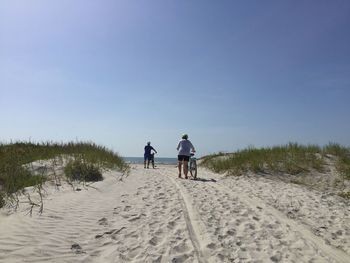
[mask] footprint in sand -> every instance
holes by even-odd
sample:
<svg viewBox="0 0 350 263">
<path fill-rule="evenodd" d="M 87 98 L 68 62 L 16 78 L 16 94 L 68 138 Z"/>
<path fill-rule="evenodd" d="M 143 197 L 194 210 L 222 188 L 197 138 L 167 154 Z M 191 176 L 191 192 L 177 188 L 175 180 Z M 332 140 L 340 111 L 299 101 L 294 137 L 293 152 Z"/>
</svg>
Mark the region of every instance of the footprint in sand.
<svg viewBox="0 0 350 263">
<path fill-rule="evenodd" d="M 207 245 L 207 248 L 212 249 L 216 249 L 216 247 L 217 247 L 215 243 L 211 243 Z"/>
<path fill-rule="evenodd" d="M 185 240 L 182 240 L 178 243 L 180 244 L 175 245 L 174 248 L 173 248 L 176 253 L 183 253 L 188 251 L 189 249 L 188 245 L 187 245 Z"/>
<path fill-rule="evenodd" d="M 173 229 L 175 226 L 176 222 L 175 221 L 172 221 L 168 222 L 167 226 L 169 229 Z"/>
<path fill-rule="evenodd" d="M 71 246 L 71 250 L 76 254 L 80 254 L 85 253 L 82 249 L 80 245 L 76 243 L 75 243 Z"/>
<path fill-rule="evenodd" d="M 120 207 L 116 207 L 115 209 L 114 207 L 114 211 L 113 214 L 119 214 L 122 210 L 122 208 Z"/>
<path fill-rule="evenodd" d="M 148 240 L 149 244 L 153 246 L 157 246 L 159 243 L 159 239 L 157 237 L 152 237 L 149 241 Z"/>
<path fill-rule="evenodd" d="M 136 245 L 135 247 L 130 248 L 128 255 L 131 259 L 133 259 L 140 255 L 142 252 L 142 247 L 140 245 Z"/>
<path fill-rule="evenodd" d="M 141 219 L 141 218 L 146 216 L 146 214 L 138 214 L 136 215 L 131 215 L 132 217 L 128 219 L 129 222 L 133 222 L 137 220 Z"/>
<path fill-rule="evenodd" d="M 123 210 L 124 212 L 128 212 L 132 209 L 131 206 L 125 206 Z"/>
<path fill-rule="evenodd" d="M 98 221 L 99 225 L 102 225 L 107 226 L 108 224 L 108 220 L 106 218 L 102 218 Z"/>
<path fill-rule="evenodd" d="M 118 229 L 113 229 L 109 231 L 104 232 L 103 234 L 99 234 L 94 237 L 97 239 L 102 238 L 104 236 L 111 236 L 113 238 L 117 235 L 123 230 L 127 228 L 126 227 L 122 227 Z"/>
<path fill-rule="evenodd" d="M 122 195 L 121 196 L 121 202 L 124 203 L 129 199 L 129 195 L 128 194 L 124 194 Z"/>
<path fill-rule="evenodd" d="M 234 236 L 236 234 L 236 230 L 232 229 L 233 230 L 227 230 L 226 233 L 228 236 Z"/>
</svg>

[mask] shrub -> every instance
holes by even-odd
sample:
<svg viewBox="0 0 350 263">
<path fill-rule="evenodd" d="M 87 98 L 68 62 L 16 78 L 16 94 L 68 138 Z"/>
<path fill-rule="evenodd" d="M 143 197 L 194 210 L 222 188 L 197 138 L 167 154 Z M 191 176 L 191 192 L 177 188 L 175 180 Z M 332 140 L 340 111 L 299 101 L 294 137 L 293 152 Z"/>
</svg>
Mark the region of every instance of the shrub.
<svg viewBox="0 0 350 263">
<path fill-rule="evenodd" d="M 70 161 L 66 166 L 64 170 L 66 175 L 68 179 L 72 180 L 85 181 L 91 182 L 92 181 L 94 182 L 103 180 L 102 174 L 99 168 L 93 164 L 84 162 L 83 160 L 78 159 L 76 160 Z"/>
</svg>

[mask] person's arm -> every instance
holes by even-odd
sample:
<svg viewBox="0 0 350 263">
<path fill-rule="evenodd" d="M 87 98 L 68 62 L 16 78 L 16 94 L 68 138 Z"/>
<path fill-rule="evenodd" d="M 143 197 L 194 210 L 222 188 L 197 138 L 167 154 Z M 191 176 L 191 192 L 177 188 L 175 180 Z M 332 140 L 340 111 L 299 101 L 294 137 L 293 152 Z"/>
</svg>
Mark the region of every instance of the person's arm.
<svg viewBox="0 0 350 263">
<path fill-rule="evenodd" d="M 180 142 L 179 141 L 177 148 L 175 149 L 179 150 L 180 146 Z"/>
<path fill-rule="evenodd" d="M 152 150 L 153 149 L 156 154 L 157 152 L 152 146 Z"/>
<path fill-rule="evenodd" d="M 196 152 L 196 151 L 192 143 L 191 144 L 192 152 Z"/>
</svg>

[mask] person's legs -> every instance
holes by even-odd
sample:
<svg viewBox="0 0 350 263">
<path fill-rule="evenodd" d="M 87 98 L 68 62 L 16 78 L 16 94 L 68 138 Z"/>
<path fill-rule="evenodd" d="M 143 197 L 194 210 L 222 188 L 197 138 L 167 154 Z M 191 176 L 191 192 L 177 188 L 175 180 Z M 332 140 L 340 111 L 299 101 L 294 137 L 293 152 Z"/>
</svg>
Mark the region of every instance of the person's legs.
<svg viewBox="0 0 350 263">
<path fill-rule="evenodd" d="M 186 180 L 188 177 L 188 161 L 185 160 L 184 163 L 183 169 Z"/>
<path fill-rule="evenodd" d="M 182 166 L 184 158 L 184 156 L 182 155 L 178 155 L 178 172 L 179 178 L 181 178 Z"/>
<path fill-rule="evenodd" d="M 182 163 L 182 162 L 183 161 L 178 161 L 178 177 L 181 178 Z"/>
<path fill-rule="evenodd" d="M 183 170 L 186 180 L 188 177 L 188 168 L 189 156 L 183 156 L 183 163 L 184 161 L 183 166 Z"/>
<path fill-rule="evenodd" d="M 148 157 L 147 164 L 147 168 L 149 168 L 150 160 Z"/>
</svg>

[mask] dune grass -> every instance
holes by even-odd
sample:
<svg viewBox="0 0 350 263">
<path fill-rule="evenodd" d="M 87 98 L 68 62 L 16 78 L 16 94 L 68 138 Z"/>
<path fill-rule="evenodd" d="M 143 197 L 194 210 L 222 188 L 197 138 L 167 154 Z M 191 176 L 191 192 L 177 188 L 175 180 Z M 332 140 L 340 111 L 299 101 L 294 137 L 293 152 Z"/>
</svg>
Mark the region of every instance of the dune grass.
<svg viewBox="0 0 350 263">
<path fill-rule="evenodd" d="M 269 148 L 262 148 L 258 149 L 252 147 L 229 154 L 217 154 L 209 156 L 203 158 L 202 165 L 203 165 L 212 170 L 219 173 L 224 172 L 228 172 L 233 175 L 240 175 L 249 171 L 260 173 L 281 172 L 291 174 L 297 174 L 312 168 L 318 170 L 322 170 L 322 155 L 320 155 L 322 149 L 318 146 L 313 145 L 303 146 L 296 143 L 290 143 L 283 146 L 277 146 Z"/>
<path fill-rule="evenodd" d="M 106 169 L 115 169 L 126 172 L 129 168 L 122 158 L 112 151 L 102 146 L 89 142 L 77 142 L 61 143 L 47 142 L 43 143 L 21 142 L 14 142 L 16 143 L 0 144 L 0 207 L 4 205 L 6 197 L 28 186 L 32 186 L 41 185 L 47 178 L 44 174 L 40 175 L 35 174 L 29 169 L 28 164 L 40 160 L 54 160 L 55 163 L 57 158 L 61 158 L 61 163 L 64 163 L 63 159 L 67 159 L 68 163 L 65 170 L 66 174 L 68 180 L 72 180 L 93 181 L 102 180 L 101 170 Z"/>
<path fill-rule="evenodd" d="M 350 180 L 350 149 L 335 143 L 330 143 L 323 147 L 315 145 L 302 145 L 295 143 L 290 143 L 286 145 L 256 149 L 252 147 L 232 153 L 220 153 L 202 157 L 201 165 L 208 168 L 217 173 L 225 173 L 228 175 L 242 175 L 249 172 L 265 174 L 294 175 L 309 174 L 313 171 L 324 172 L 326 162 L 325 157 L 335 159 L 335 166 L 342 180 L 344 186 L 344 181 Z M 350 198 L 350 192 L 342 192 L 339 195 L 346 198 Z M 303 183 L 299 180 L 293 180 L 298 183 Z"/>
<path fill-rule="evenodd" d="M 73 180 L 93 182 L 104 180 L 101 172 L 99 168 L 94 165 L 85 161 L 80 159 L 75 159 L 77 160 L 72 160 L 68 162 L 64 169 L 65 173 L 69 180 Z"/>
<path fill-rule="evenodd" d="M 339 172 L 344 179 L 349 180 L 350 180 L 350 149 L 345 147 L 343 147 L 337 144 L 332 143 L 324 147 L 324 152 L 332 155 L 337 156 L 337 162 L 336 167 Z"/>
<path fill-rule="evenodd" d="M 337 157 L 337 162 L 336 167 L 345 179 L 350 179 L 350 149 L 334 143 L 331 143 L 323 147 L 315 145 L 308 145 L 306 146 L 295 143 L 290 143 L 286 145 L 256 149 L 252 147 L 228 154 L 220 153 L 207 156 L 202 158 L 202 165 L 214 171 L 215 172 L 222 173 L 226 172 L 231 175 L 240 175 L 249 171 L 257 173 L 284 173 L 293 175 L 314 170 L 322 172 L 324 165 L 324 157 L 327 155 L 331 155 Z"/>
</svg>

